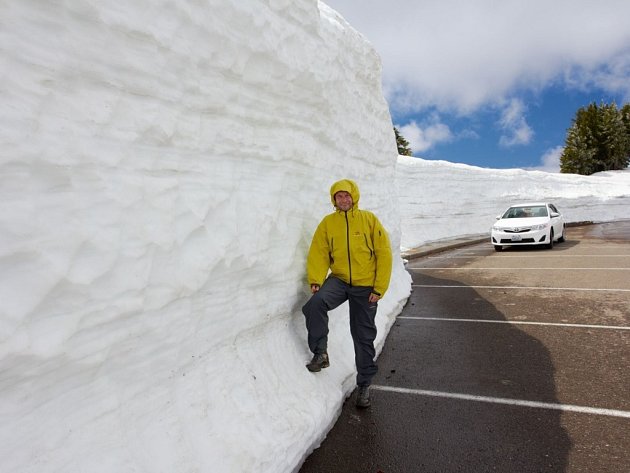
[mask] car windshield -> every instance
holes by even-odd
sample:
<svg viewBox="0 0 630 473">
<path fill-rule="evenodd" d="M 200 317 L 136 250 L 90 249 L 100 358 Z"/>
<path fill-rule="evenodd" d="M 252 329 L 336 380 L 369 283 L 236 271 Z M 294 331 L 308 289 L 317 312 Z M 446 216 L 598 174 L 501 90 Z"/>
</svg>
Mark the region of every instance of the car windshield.
<svg viewBox="0 0 630 473">
<path fill-rule="evenodd" d="M 548 216 L 547 208 L 543 205 L 539 206 L 522 206 L 512 207 L 507 210 L 502 217 L 503 219 L 512 218 L 517 218 L 540 217 L 544 217 Z"/>
</svg>

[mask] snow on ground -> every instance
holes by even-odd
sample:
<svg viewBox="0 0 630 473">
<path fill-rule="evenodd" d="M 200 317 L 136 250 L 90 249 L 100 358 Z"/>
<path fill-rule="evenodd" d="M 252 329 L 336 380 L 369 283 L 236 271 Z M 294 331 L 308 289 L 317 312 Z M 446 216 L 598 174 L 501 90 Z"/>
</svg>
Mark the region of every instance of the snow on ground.
<svg viewBox="0 0 630 473">
<path fill-rule="evenodd" d="M 314 376 L 303 367 L 309 357 L 301 307 L 309 295 L 303 266 L 311 235 L 322 216 L 331 210 L 327 188 L 343 176 L 356 179 L 362 191 L 361 206 L 374 211 L 389 230 L 396 248 L 487 229 L 502 206 L 495 200 L 535 186 L 541 191 L 559 176 L 537 173 L 482 170 L 443 163 L 397 159 L 390 116 L 380 88 L 380 63 L 373 49 L 334 12 L 315 0 L 132 2 L 120 4 L 73 2 L 47 4 L 33 0 L 3 1 L 0 59 L 3 63 L 0 172 L 0 468 L 3 473 L 220 472 L 288 472 L 297 467 L 333 423 L 345 397 L 354 387 L 353 356 L 345 306 L 331 313 L 330 368 Z M 554 196 L 598 211 L 602 198 L 612 202 L 625 197 L 606 194 L 619 173 L 598 180 L 567 176 Z M 397 256 L 390 289 L 378 308 L 379 347 L 410 292 L 410 278 Z M 462 204 L 475 203 L 464 222 L 453 225 Z M 489 184 L 506 190 L 488 194 Z"/>
<path fill-rule="evenodd" d="M 496 217 L 512 204 L 542 200 L 554 203 L 568 222 L 592 221 L 597 222 L 625 219 L 630 218 L 630 171 L 605 172 L 590 176 L 582 176 L 516 169 L 496 170 L 439 161 L 431 161 L 399 155 L 396 175 L 397 191 L 400 201 L 402 239 L 401 244 L 403 251 L 420 246 L 424 243 L 462 236 L 489 233 Z"/>
</svg>

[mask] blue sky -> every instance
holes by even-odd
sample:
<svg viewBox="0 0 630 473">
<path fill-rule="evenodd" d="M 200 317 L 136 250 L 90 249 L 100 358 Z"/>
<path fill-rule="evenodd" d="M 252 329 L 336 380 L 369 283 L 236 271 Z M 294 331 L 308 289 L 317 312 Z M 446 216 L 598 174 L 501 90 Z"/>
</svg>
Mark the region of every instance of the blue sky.
<svg viewBox="0 0 630 473">
<path fill-rule="evenodd" d="M 593 89 L 587 92 L 579 92 L 556 87 L 550 87 L 534 96 L 524 92 L 510 110 L 516 110 L 515 115 L 523 119 L 515 132 L 506 127 L 504 112 L 494 107 L 482 108 L 467 116 L 450 113 L 440 114 L 437 110 L 426 109 L 420 112 L 392 113 L 392 119 L 403 131 L 403 136 L 414 137 L 417 132 L 414 125 L 427 134 L 433 132 L 432 137 L 419 142 L 416 137 L 415 154 L 424 158 L 451 161 L 492 168 L 542 168 L 555 171 L 567 131 L 578 109 L 594 101 L 598 103 L 602 101 L 621 103 L 624 97 Z M 436 124 L 446 125 L 441 134 Z"/>
<path fill-rule="evenodd" d="M 630 2 L 626 0 L 553 0 L 468 0 L 400 0 L 393 2 L 378 0 L 324 0 L 374 45 L 383 62 L 383 88 L 394 123 L 410 143 L 415 155 L 427 159 L 437 159 L 493 168 L 529 168 L 557 171 L 566 132 L 576 111 L 592 102 L 615 102 L 620 105 L 630 101 Z"/>
</svg>

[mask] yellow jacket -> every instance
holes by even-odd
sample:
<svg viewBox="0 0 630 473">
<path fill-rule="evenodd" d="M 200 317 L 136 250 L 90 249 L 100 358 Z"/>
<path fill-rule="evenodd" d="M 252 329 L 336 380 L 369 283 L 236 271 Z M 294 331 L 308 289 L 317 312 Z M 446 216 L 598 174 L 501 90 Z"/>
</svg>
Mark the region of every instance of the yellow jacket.
<svg viewBox="0 0 630 473">
<path fill-rule="evenodd" d="M 321 221 L 314 234 L 307 258 L 308 283 L 322 285 L 330 268 L 332 275 L 353 286 L 365 286 L 372 287 L 374 292 L 383 296 L 388 288 L 392 266 L 392 253 L 388 234 L 376 216 L 372 213 L 358 208 L 360 194 L 357 186 L 352 180 L 344 179 L 333 184 L 330 190 L 331 202 L 335 205 L 334 194 L 339 191 L 349 192 L 353 200 L 353 207 L 346 212 L 337 209 L 334 213 L 328 215 Z"/>
</svg>

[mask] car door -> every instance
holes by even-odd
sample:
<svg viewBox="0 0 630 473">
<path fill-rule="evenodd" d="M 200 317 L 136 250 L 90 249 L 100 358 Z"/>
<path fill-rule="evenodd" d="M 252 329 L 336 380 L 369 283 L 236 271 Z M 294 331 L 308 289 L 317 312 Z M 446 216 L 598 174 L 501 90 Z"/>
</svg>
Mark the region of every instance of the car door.
<svg viewBox="0 0 630 473">
<path fill-rule="evenodd" d="M 562 234 L 563 221 L 563 217 L 557 209 L 553 204 L 548 204 L 550 212 L 551 222 L 554 232 L 554 237 L 559 238 Z"/>
</svg>

